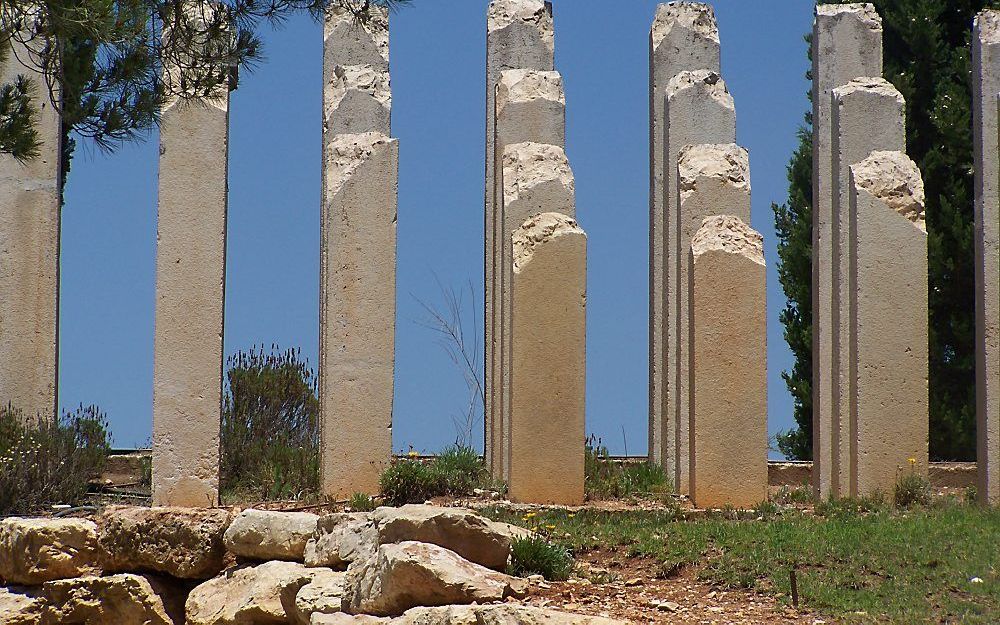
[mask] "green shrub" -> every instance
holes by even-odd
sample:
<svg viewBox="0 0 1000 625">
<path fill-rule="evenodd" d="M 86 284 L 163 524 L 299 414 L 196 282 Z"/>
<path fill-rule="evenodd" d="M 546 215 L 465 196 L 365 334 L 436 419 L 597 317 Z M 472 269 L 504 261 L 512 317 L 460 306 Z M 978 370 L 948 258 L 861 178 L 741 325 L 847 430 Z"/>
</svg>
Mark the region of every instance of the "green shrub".
<svg viewBox="0 0 1000 625">
<path fill-rule="evenodd" d="M 319 442 L 317 380 L 315 373 L 301 357 L 298 350 L 280 351 L 273 345 L 269 353 L 262 348 L 253 348 L 248 352 L 238 352 L 227 360 L 227 387 L 223 406 L 221 440 L 220 483 L 224 498 L 289 499 L 319 493 Z"/>
<path fill-rule="evenodd" d="M 8 406 L 0 409 L 0 516 L 35 513 L 53 504 L 77 505 L 82 502 L 87 493 L 89 481 L 101 473 L 110 449 L 110 436 L 105 415 L 95 406 L 81 407 L 71 413 L 65 413 L 60 419 L 26 418 L 18 409 Z"/>
<path fill-rule="evenodd" d="M 662 495 L 672 492 L 673 488 L 662 466 L 647 462 L 624 464 L 612 460 L 608 451 L 599 438 L 592 436 L 586 440 L 585 461 L 585 485 L 587 494 L 592 498 L 618 498 L 635 496 Z"/>
<path fill-rule="evenodd" d="M 452 446 L 447 448 L 434 458 L 429 467 L 434 478 L 440 495 L 449 495 L 456 496 L 471 495 L 474 489 L 484 486 L 489 480 L 486 468 L 479 454 L 473 448 L 461 446 Z"/>
<path fill-rule="evenodd" d="M 893 500 L 896 507 L 903 508 L 907 508 L 915 506 L 925 506 L 931 503 L 931 494 L 930 485 L 927 479 L 921 475 L 915 473 L 911 473 L 903 476 L 898 480 L 894 488 L 894 495 Z"/>
<path fill-rule="evenodd" d="M 421 503 L 434 496 L 440 494 L 440 489 L 437 478 L 429 466 L 416 459 L 401 459 L 392 463 L 383 473 L 380 478 L 380 491 L 386 505 L 393 506 L 399 506 L 411 503 Z"/>
<path fill-rule="evenodd" d="M 353 494 L 350 499 L 348 505 L 352 512 L 368 512 L 373 511 L 376 507 L 376 502 L 372 497 L 364 493 L 357 492 Z"/>
<path fill-rule="evenodd" d="M 447 448 L 432 460 L 423 462 L 415 458 L 398 459 L 380 477 L 380 491 L 386 505 L 397 506 L 413 503 L 421 503 L 433 497 L 444 496 L 462 496 L 471 495 L 476 488 L 488 488 L 493 485 L 482 459 L 474 449 L 462 446 L 452 446 Z"/>
<path fill-rule="evenodd" d="M 549 542 L 540 536 L 515 540 L 512 545 L 511 552 L 511 561 L 507 572 L 513 576 L 526 577 L 532 575 L 542 575 L 546 580 L 561 581 L 568 579 L 574 567 L 574 561 L 568 550 L 561 546 Z"/>
</svg>

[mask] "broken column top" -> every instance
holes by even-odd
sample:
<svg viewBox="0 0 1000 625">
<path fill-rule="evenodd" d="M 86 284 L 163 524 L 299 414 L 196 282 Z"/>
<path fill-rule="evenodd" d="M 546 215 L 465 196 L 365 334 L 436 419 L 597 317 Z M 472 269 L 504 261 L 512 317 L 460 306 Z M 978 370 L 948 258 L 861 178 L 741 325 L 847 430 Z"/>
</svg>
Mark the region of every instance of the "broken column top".
<svg viewBox="0 0 1000 625">
<path fill-rule="evenodd" d="M 544 182 L 556 180 L 571 191 L 575 186 L 573 174 L 564 150 L 560 146 L 530 142 L 524 142 L 505 146 L 503 157 L 503 166 L 505 171 L 509 168 L 513 168 L 516 175 L 504 176 L 504 193 L 508 201 L 516 200 L 520 190 L 533 188 Z"/>
<path fill-rule="evenodd" d="M 521 22 L 534 25 L 542 34 L 544 39 L 550 43 L 554 41 L 554 29 L 551 3 L 540 0 L 491 0 L 488 10 L 488 31 L 496 31 L 507 27 L 516 22 Z"/>
<path fill-rule="evenodd" d="M 882 21 L 874 6 L 870 3 L 852 3 L 848 4 L 820 4 L 816 6 L 815 14 L 817 18 L 828 17 L 839 17 L 850 16 L 858 19 L 874 30 L 882 30 Z"/>
<path fill-rule="evenodd" d="M 540 99 L 550 100 L 565 103 L 565 99 L 562 79 L 559 72 L 528 69 L 503 70 L 497 85 L 496 106 L 498 110 L 502 110 L 510 102 L 522 102 Z"/>
<path fill-rule="evenodd" d="M 536 248 L 540 245 L 554 240 L 562 236 L 573 234 L 586 236 L 584 231 L 580 228 L 576 220 L 561 213 L 546 212 L 536 215 L 528 219 L 512 234 L 513 256 L 513 271 L 516 275 L 531 262 Z"/>
<path fill-rule="evenodd" d="M 696 191 L 699 179 L 714 179 L 722 181 L 749 194 L 751 190 L 749 167 L 749 158 L 747 150 L 737 144 L 700 144 L 687 146 L 680 151 L 678 163 L 678 184 L 682 201 Z"/>
<path fill-rule="evenodd" d="M 877 95 L 895 98 L 900 105 L 905 105 L 905 101 L 902 95 L 893 84 L 881 77 L 860 77 L 852 80 L 848 83 L 838 87 L 833 90 L 834 95 L 839 99 L 860 92 L 872 93 Z"/>
<path fill-rule="evenodd" d="M 910 221 L 919 229 L 926 232 L 925 217 L 925 201 L 924 186 L 918 166 L 905 154 L 897 151 L 877 151 L 871 153 L 867 158 L 851 167 L 852 176 L 856 187 L 864 190 Z"/>
<path fill-rule="evenodd" d="M 765 265 L 763 250 L 763 236 L 737 217 L 729 215 L 717 215 L 706 218 L 692 240 L 691 248 L 695 261 L 706 252 L 715 251 L 741 255 L 760 265 Z"/>
<path fill-rule="evenodd" d="M 370 18 L 365 21 L 358 20 L 355 15 L 345 8 L 334 4 L 327 8 L 324 27 L 325 55 L 328 63 L 335 65 L 371 65 L 387 69 L 389 61 L 389 34 L 388 11 L 385 7 L 370 6 Z"/>
<path fill-rule="evenodd" d="M 327 162 L 326 177 L 328 197 L 333 197 L 351 177 L 358 167 L 370 159 L 380 147 L 396 142 L 396 139 L 392 139 L 376 131 L 356 134 L 338 134 L 331 139 L 327 147 Z"/>
<path fill-rule="evenodd" d="M 683 71 L 672 77 L 666 88 L 666 97 L 671 100 L 680 93 L 692 88 L 701 90 L 704 94 L 725 106 L 735 110 L 735 103 L 721 75 L 714 70 L 704 70 Z"/>
<path fill-rule="evenodd" d="M 1000 10 L 989 9 L 985 9 L 976 16 L 974 24 L 977 31 L 978 31 L 980 40 L 992 43 L 996 43 L 1000 42 Z"/>
<path fill-rule="evenodd" d="M 720 41 L 716 17 L 712 6 L 704 3 L 692 2 L 671 2 L 659 5 L 651 28 L 651 38 L 654 49 L 658 47 L 676 26 L 693 32 L 698 36 L 719 43 Z"/>
<path fill-rule="evenodd" d="M 383 68 L 366 65 L 337 65 L 334 70 L 334 76 L 326 105 L 328 109 L 335 108 L 349 91 L 358 90 L 367 93 L 379 102 L 387 105 L 391 104 L 391 93 L 389 73 Z"/>
</svg>

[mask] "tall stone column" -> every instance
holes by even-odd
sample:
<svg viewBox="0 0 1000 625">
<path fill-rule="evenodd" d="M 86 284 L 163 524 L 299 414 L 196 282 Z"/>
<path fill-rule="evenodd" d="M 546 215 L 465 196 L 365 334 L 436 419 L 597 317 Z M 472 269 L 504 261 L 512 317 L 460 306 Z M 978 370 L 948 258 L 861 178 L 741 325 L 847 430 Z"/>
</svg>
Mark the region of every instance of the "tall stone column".
<svg viewBox="0 0 1000 625">
<path fill-rule="evenodd" d="M 584 501 L 586 274 L 586 235 L 572 218 L 560 213 L 544 213 L 531 217 L 513 234 L 512 299 L 511 453 L 509 471 L 509 491 L 511 500 L 530 503 L 577 505 Z"/>
<path fill-rule="evenodd" d="M 503 71 L 497 85 L 495 97 L 495 149 L 496 175 L 494 207 L 499 217 L 497 221 L 497 241 L 503 243 L 495 246 L 496 287 L 495 312 L 498 318 L 496 349 L 498 380 L 495 393 L 497 408 L 492 424 L 495 434 L 487 433 L 487 442 L 491 447 L 486 454 L 494 463 L 491 467 L 494 475 L 501 478 L 506 474 L 505 467 L 509 442 L 509 380 L 505 372 L 509 369 L 509 361 L 504 360 L 509 351 L 509 321 L 503 321 L 504 310 L 509 315 L 510 236 L 532 213 L 526 213 L 512 219 L 503 217 L 503 184 L 504 152 L 506 147 L 517 143 L 532 142 L 539 147 L 538 158 L 548 148 L 558 151 L 561 162 L 566 162 L 562 147 L 565 141 L 565 101 L 561 77 L 557 72 L 519 69 Z"/>
<path fill-rule="evenodd" d="M 924 188 L 918 167 L 902 152 L 875 152 L 851 168 L 850 240 L 851 244 L 851 320 L 850 415 L 852 442 L 850 488 L 851 496 L 869 495 L 877 491 L 890 494 L 901 475 L 911 472 L 926 476 L 928 459 L 928 310 L 927 235 L 924 220 Z"/>
<path fill-rule="evenodd" d="M 511 380 L 513 375 L 512 344 L 512 271 L 514 250 L 511 237 L 528 219 L 541 213 L 558 213 L 573 219 L 575 215 L 575 186 L 573 174 L 564 150 L 556 145 L 526 142 L 507 145 L 501 159 L 501 174 L 500 185 L 503 195 L 499 200 L 501 234 L 508 243 L 501 247 L 502 253 L 498 266 L 502 268 L 497 300 L 500 323 L 498 331 L 500 335 L 497 357 L 501 365 L 496 383 L 501 399 L 501 445 L 498 453 L 501 466 L 500 478 L 508 479 L 511 450 L 510 420 L 511 400 Z"/>
<path fill-rule="evenodd" d="M 849 237 L 850 167 L 866 158 L 874 151 L 892 151 L 905 152 L 905 102 L 903 96 L 887 81 L 879 77 L 855 79 L 833 90 L 831 114 L 831 136 L 833 197 L 832 232 L 833 309 L 832 345 L 833 367 L 831 374 L 837 392 L 831 396 L 832 431 L 831 490 L 835 496 L 848 495 L 852 440 L 850 433 L 849 367 L 850 359 L 850 242 Z"/>
<path fill-rule="evenodd" d="M 156 288 L 154 354 L 152 489 L 154 505 L 201 507 L 218 505 L 219 448 L 222 395 L 226 240 L 228 196 L 229 85 L 220 85 L 211 98 L 173 99 L 164 107 L 161 117 L 157 230 Z M 169 75 L 175 68 L 165 68 Z"/>
<path fill-rule="evenodd" d="M 752 508 L 767 498 L 767 356 L 766 275 L 761 236 L 737 216 L 722 215 L 707 218 L 693 238 L 689 252 L 690 280 L 691 409 L 690 458 L 691 495 L 694 505 L 701 508 L 723 507 Z M 706 194 L 721 200 L 716 207 L 725 208 L 744 201 L 744 191 L 731 185 L 727 192 L 720 189 Z M 700 184 L 693 194 L 703 193 Z"/>
<path fill-rule="evenodd" d="M 485 460 L 495 477 L 503 474 L 503 459 L 494 457 L 494 451 L 502 448 L 502 426 L 499 390 L 494 382 L 499 376 L 499 307 L 497 296 L 500 269 L 494 265 L 504 244 L 498 235 L 500 217 L 496 209 L 497 153 L 494 143 L 497 84 L 504 70 L 527 69 L 550 71 L 554 69 L 554 29 L 551 3 L 541 0 L 490 0 L 487 16 L 486 58 L 486 112 L 484 221 L 485 343 L 484 413 L 485 419 Z"/>
<path fill-rule="evenodd" d="M 720 42 L 714 10 L 709 4 L 688 2 L 670 2 L 658 5 L 650 33 L 649 44 L 650 223 L 649 228 L 649 425 L 648 440 L 650 461 L 663 466 L 673 478 L 676 471 L 676 426 L 675 422 L 676 406 L 670 388 L 675 376 L 674 369 L 673 344 L 668 337 L 668 326 L 672 312 L 669 308 L 674 301 L 670 284 L 673 277 L 668 269 L 671 250 L 668 237 L 676 194 L 667 188 L 667 178 L 676 166 L 666 162 L 664 96 L 668 83 L 681 71 L 705 69 L 718 73 L 720 69 Z M 733 137 L 722 141 L 704 139 L 693 143 L 734 142 Z M 673 152 L 677 153 L 685 144 L 677 144 Z"/>
<path fill-rule="evenodd" d="M 734 102 L 721 77 L 711 70 L 681 71 L 666 86 L 664 100 L 664 158 L 669 167 L 664 178 L 664 187 L 671 194 L 667 206 L 669 243 L 665 257 L 666 271 L 670 277 L 669 298 L 669 317 L 667 327 L 667 356 L 671 358 L 665 370 L 671 373 L 671 399 L 675 410 L 672 416 L 675 465 L 671 475 L 678 492 L 685 494 L 689 492 L 689 396 L 687 350 L 683 339 L 687 334 L 686 292 L 687 288 L 687 258 L 691 237 L 700 225 L 700 220 L 681 208 L 680 203 L 684 191 L 678 183 L 678 162 L 681 151 L 689 145 L 708 144 L 730 144 L 735 141 L 736 119 Z M 709 214 L 717 213 L 718 209 L 707 208 Z"/>
<path fill-rule="evenodd" d="M 0 85 L 10 84 L 23 75 L 30 83 L 39 147 L 36 158 L 21 162 L 7 154 L 0 154 L 0 405 L 11 404 L 27 417 L 41 416 L 52 419 L 57 414 L 58 320 L 61 184 L 61 118 L 50 102 L 45 77 L 34 68 L 23 65 L 20 59 L 29 59 L 29 49 L 44 46 L 46 42 L 40 37 L 26 45 L 14 42 L 0 71 Z"/>
<path fill-rule="evenodd" d="M 836 384 L 832 374 L 834 369 L 833 350 L 834 307 L 833 286 L 833 206 L 834 202 L 832 162 L 832 90 L 858 77 L 882 75 L 882 26 L 880 18 L 871 4 L 829 4 L 817 6 L 812 39 L 813 79 L 813 253 L 812 261 L 813 365 L 812 386 L 813 456 L 814 460 L 813 483 L 817 495 L 824 498 L 836 493 L 833 480 L 833 400 Z"/>
<path fill-rule="evenodd" d="M 978 491 L 981 502 L 1000 505 L 1000 158 L 998 150 L 998 95 L 1000 91 L 1000 11 L 986 10 L 978 15 L 975 22 L 972 44 L 973 74 L 973 121 L 975 155 L 976 345 L 976 358 Z"/>
<path fill-rule="evenodd" d="M 335 135 L 326 149 L 326 223 L 320 252 L 324 258 L 320 297 L 320 345 L 324 366 L 320 381 L 321 437 L 321 484 L 324 495 L 345 499 L 356 492 L 378 493 L 380 476 L 390 461 L 394 362 L 396 234 L 398 176 L 398 141 L 376 132 Z"/>
</svg>

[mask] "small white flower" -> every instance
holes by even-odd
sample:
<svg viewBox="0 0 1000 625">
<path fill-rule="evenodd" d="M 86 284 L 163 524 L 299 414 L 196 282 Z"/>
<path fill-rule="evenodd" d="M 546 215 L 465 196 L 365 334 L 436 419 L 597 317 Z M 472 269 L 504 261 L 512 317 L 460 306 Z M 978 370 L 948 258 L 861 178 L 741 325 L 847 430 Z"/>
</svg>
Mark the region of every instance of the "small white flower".
<svg viewBox="0 0 1000 625">
<path fill-rule="evenodd" d="M 985 583 L 983 579 L 979 577 L 973 577 L 970 579 L 970 583 L 976 584 L 980 584 Z"/>
</svg>

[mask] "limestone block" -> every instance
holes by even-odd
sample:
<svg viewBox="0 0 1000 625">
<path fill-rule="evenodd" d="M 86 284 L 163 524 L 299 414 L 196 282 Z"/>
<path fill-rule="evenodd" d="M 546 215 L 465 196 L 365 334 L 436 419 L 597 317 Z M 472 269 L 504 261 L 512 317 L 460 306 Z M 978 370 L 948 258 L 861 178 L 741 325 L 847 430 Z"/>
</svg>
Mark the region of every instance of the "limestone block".
<svg viewBox="0 0 1000 625">
<path fill-rule="evenodd" d="M 977 16 L 973 30 L 972 47 L 973 83 L 973 118 L 975 181 L 976 361 L 977 424 L 978 494 L 982 502 L 995 505 L 1000 504 L 1000 159 L 998 147 L 998 113 L 1000 86 L 1000 10 L 985 10 Z"/>
<path fill-rule="evenodd" d="M 665 467 L 672 478 L 676 470 L 675 405 L 669 389 L 673 381 L 673 362 L 667 354 L 671 344 L 668 339 L 669 307 L 672 303 L 669 286 L 673 277 L 667 267 L 669 248 L 668 238 L 675 194 L 666 189 L 667 179 L 674 167 L 666 163 L 664 94 L 671 79 L 682 71 L 703 69 L 720 73 L 720 40 L 714 11 L 709 4 L 690 2 L 659 3 L 650 31 L 649 46 L 650 221 L 649 230 L 650 259 L 649 264 L 650 293 L 649 338 L 649 453 L 651 461 Z M 688 143 L 722 143 L 736 141 L 734 136 L 720 139 L 705 137 Z M 673 154 L 685 145 L 678 144 Z"/>
<path fill-rule="evenodd" d="M 347 612 L 386 616 L 399 615 L 412 607 L 491 602 L 522 594 L 524 589 L 523 581 L 470 562 L 450 550 L 434 545 L 410 541 L 380 546 L 375 558 L 364 564 L 363 569 L 353 576 L 348 574 L 343 606 Z"/>
<path fill-rule="evenodd" d="M 321 484 L 324 494 L 336 498 L 345 498 L 356 492 L 378 493 L 380 475 L 390 461 L 394 358 L 396 234 L 398 174 L 398 142 L 380 133 L 336 135 L 327 147 L 325 172 L 326 197 L 321 234 L 320 342 Z"/>
<path fill-rule="evenodd" d="M 371 513 L 333 513 L 322 517 L 317 521 L 315 533 L 306 544 L 305 553 L 305 563 L 309 566 L 323 566 L 335 568 L 345 568 L 351 562 L 357 559 L 366 559 L 374 553 L 377 547 L 377 534 Z"/>
<path fill-rule="evenodd" d="M 255 566 L 243 566 L 232 569 L 197 586 L 190 592 L 185 605 L 188 625 L 254 625 L 260 623 L 287 623 L 294 610 L 295 597 L 299 590 L 318 576 L 329 575 L 329 569 L 308 568 L 297 562 L 271 561 Z"/>
<path fill-rule="evenodd" d="M 664 137 L 665 163 L 669 170 L 664 174 L 665 212 L 667 219 L 664 232 L 667 242 L 663 257 L 668 277 L 666 296 L 668 306 L 665 356 L 669 360 L 662 368 L 669 376 L 668 393 L 673 411 L 668 417 L 673 430 L 675 464 L 671 476 L 679 493 L 687 493 L 689 486 L 687 473 L 689 464 L 688 433 L 688 403 L 686 375 L 682 375 L 682 305 L 681 296 L 687 285 L 679 282 L 686 264 L 690 237 L 682 239 L 681 230 L 694 234 L 701 222 L 692 224 L 681 212 L 677 164 L 681 150 L 688 145 L 705 144 L 729 144 L 735 142 L 736 128 L 735 106 L 723 80 L 716 72 L 708 70 L 681 71 L 669 81 L 665 91 L 664 116 Z"/>
<path fill-rule="evenodd" d="M 324 135 L 329 139 L 336 135 L 369 132 L 378 132 L 388 136 L 390 131 L 391 93 L 389 72 L 369 65 L 337 65 L 328 80 L 324 93 Z"/>
<path fill-rule="evenodd" d="M 184 590 L 177 585 L 153 576 L 125 574 L 100 577 L 93 576 L 47 582 L 42 589 L 44 600 L 41 623 L 47 625 L 78 623 L 86 625 L 140 623 L 147 625 L 184 625 Z"/>
<path fill-rule="evenodd" d="M 191 509 L 175 507 L 108 507 L 98 520 L 99 532 L 98 542 L 105 570 L 112 572 L 126 572 L 145 571 L 165 573 L 174 577 L 188 579 L 203 579 L 213 576 L 223 568 L 225 555 L 224 534 L 231 520 L 231 512 L 223 509 Z"/>
<path fill-rule="evenodd" d="M 4 625 L 38 625 L 41 621 L 44 604 L 42 599 L 36 589 L 11 587 L 11 588 L 0 586 L 0 613 L 4 618 Z"/>
<path fill-rule="evenodd" d="M 586 372 L 586 235 L 574 219 L 561 213 L 547 212 L 531 217 L 513 233 L 511 332 L 511 429 L 509 494 L 514 501 L 544 504 L 581 504 L 584 497 L 585 388 Z"/>
<path fill-rule="evenodd" d="M 349 10 L 333 2 L 326 10 L 324 29 L 324 76 L 332 77 L 337 66 L 367 65 L 379 71 L 388 71 L 389 63 L 389 36 L 388 11 L 382 7 L 374 6 L 370 7 L 368 20 L 359 22 Z"/>
<path fill-rule="evenodd" d="M 857 4 L 821 4 L 816 7 L 812 44 L 813 74 L 813 264 L 812 307 L 813 317 L 813 455 L 816 466 L 813 477 L 815 492 L 822 498 L 838 494 L 839 488 L 833 481 L 833 395 L 835 387 L 831 373 L 833 369 L 833 223 L 834 183 L 832 166 L 832 90 L 858 77 L 882 76 L 882 27 L 881 20 L 871 3 Z"/>
<path fill-rule="evenodd" d="M 690 332 L 691 392 L 690 469 L 692 502 L 700 508 L 723 507 L 750 508 L 767 499 L 767 354 L 766 275 L 761 236 L 737 216 L 722 215 L 707 218 L 692 240 L 689 259 L 691 271 Z"/>
<path fill-rule="evenodd" d="M 496 150 L 494 144 L 495 134 L 496 88 L 502 72 L 511 69 L 530 69 L 548 71 L 554 70 L 554 29 L 551 3 L 541 0 L 491 0 L 487 13 L 486 58 L 486 111 L 484 221 L 485 237 L 484 263 L 485 283 L 485 372 L 484 389 L 486 428 L 486 438 L 500 438 L 499 419 L 495 414 L 496 399 L 493 388 L 493 374 L 499 375 L 494 355 L 494 342 L 499 343 L 499 336 L 494 327 L 499 321 L 494 317 L 495 289 L 496 280 L 494 262 L 503 241 L 496 236 L 497 217 L 494 212 L 496 192 Z M 500 471 L 493 456 L 493 449 L 500 443 L 487 440 L 485 447 L 487 465 L 495 471 Z"/>
<path fill-rule="evenodd" d="M 498 625 L 608 625 L 622 622 L 604 618 L 563 612 L 557 610 L 517 604 L 492 604 L 490 605 L 464 605 L 412 608 L 397 618 L 383 618 L 360 615 L 337 614 L 319 615 L 313 617 L 312 625 L 335 625 L 372 624 L 383 623 L 391 625 L 477 625 L 481 624 Z"/>
<path fill-rule="evenodd" d="M 905 151 L 905 100 L 891 83 L 879 77 L 861 77 L 833 90 L 831 114 L 832 185 L 833 197 L 831 228 L 832 234 L 832 323 L 831 334 L 832 366 L 830 379 L 834 389 L 831 394 L 831 469 L 834 494 L 846 494 L 849 489 L 850 437 L 849 365 L 851 358 L 849 351 L 850 307 L 849 177 L 851 166 L 865 159 L 872 151 Z"/>
<path fill-rule="evenodd" d="M 494 309 L 497 320 L 495 329 L 501 336 L 494 342 L 498 376 L 495 381 L 495 394 L 500 434 L 498 478 L 509 479 L 510 436 L 511 307 L 511 275 L 512 257 L 511 236 L 528 218 L 543 212 L 557 212 L 571 217 L 575 216 L 575 184 L 573 174 L 563 148 L 557 145 L 528 142 L 506 145 L 498 172 L 498 191 L 503 193 L 498 199 L 497 211 L 499 224 L 498 237 L 505 244 L 498 246 L 497 297 Z"/>
<path fill-rule="evenodd" d="M 509 235 L 524 219 L 509 228 L 502 218 L 504 188 L 502 175 L 504 152 L 508 146 L 524 142 L 531 142 L 561 147 L 565 146 L 565 101 L 562 79 L 558 72 L 527 69 L 503 70 L 496 86 L 495 103 L 495 162 L 501 164 L 495 168 L 493 222 L 490 226 L 497 234 L 497 240 L 504 243 L 492 245 L 494 273 L 491 277 L 491 293 L 504 294 L 503 280 L 509 279 L 509 269 L 503 258 L 509 255 Z M 507 423 L 509 418 L 509 397 L 504 395 L 507 387 L 500 383 L 494 395 L 498 409 L 488 425 L 487 438 L 491 448 L 486 453 L 493 476 L 505 478 L 505 464 L 509 442 Z M 498 298 L 491 307 L 493 317 L 488 323 L 491 335 L 486 339 L 498 349 L 494 364 L 500 378 L 504 368 L 502 301 Z M 493 339 L 493 331 L 500 335 Z"/>
<path fill-rule="evenodd" d="M 59 287 L 59 237 L 61 194 L 61 123 L 59 114 L 51 104 L 44 76 L 32 67 L 23 65 L 19 59 L 29 58 L 30 51 L 47 43 L 40 37 L 28 46 L 15 42 L 0 70 L 0 85 L 11 84 L 19 74 L 25 76 L 31 84 L 33 108 L 40 146 L 37 158 L 22 163 L 8 154 L 0 154 L 0 321 L 0 404 L 11 404 L 29 417 L 41 416 L 52 419 L 57 413 L 57 322 Z M 5 37 L 4 46 L 10 45 Z"/>
<path fill-rule="evenodd" d="M 294 598 L 293 609 L 291 610 L 292 622 L 302 625 L 309 625 L 313 614 L 328 614 L 340 612 L 342 607 L 342 599 L 346 573 L 327 569 L 319 569 L 319 573 L 314 574 L 313 579 L 299 589 Z"/>
<path fill-rule="evenodd" d="M 240 557 L 261 560 L 279 560 L 302 561 L 307 541 L 312 538 L 317 525 L 318 515 L 304 512 L 284 512 L 249 509 L 243 511 L 235 517 L 224 534 L 224 544 L 230 552 Z"/>
<path fill-rule="evenodd" d="M 97 549 L 97 526 L 92 521 L 81 519 L 34 519 L 10 517 L 0 521 L 0 578 L 9 584 L 38 584 L 50 580 L 100 574 Z"/>
<path fill-rule="evenodd" d="M 914 472 L 926 477 L 928 458 L 928 318 L 927 235 L 924 220 L 924 188 L 918 167 L 901 152 L 875 152 L 851 168 L 850 238 L 852 275 L 850 396 L 851 454 L 850 494 L 854 496 L 891 492 L 903 473 Z"/>
</svg>

